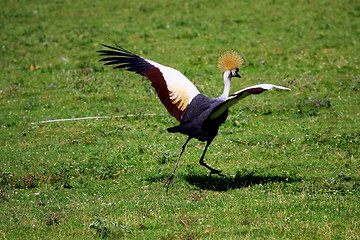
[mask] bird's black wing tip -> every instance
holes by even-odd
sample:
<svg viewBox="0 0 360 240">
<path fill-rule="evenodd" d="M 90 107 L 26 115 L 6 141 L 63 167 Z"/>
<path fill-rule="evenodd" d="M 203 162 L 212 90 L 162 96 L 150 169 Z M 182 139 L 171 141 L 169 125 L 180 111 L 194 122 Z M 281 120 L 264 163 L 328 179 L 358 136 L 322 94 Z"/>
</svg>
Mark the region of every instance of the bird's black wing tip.
<svg viewBox="0 0 360 240">
<path fill-rule="evenodd" d="M 107 44 L 99 43 L 101 46 L 114 50 L 124 53 L 131 54 L 133 54 L 122 47 L 118 44 L 114 42 L 113 43 L 115 46 L 116 47 L 108 45 Z M 97 52 L 102 53 L 107 50 L 99 50 Z"/>
</svg>

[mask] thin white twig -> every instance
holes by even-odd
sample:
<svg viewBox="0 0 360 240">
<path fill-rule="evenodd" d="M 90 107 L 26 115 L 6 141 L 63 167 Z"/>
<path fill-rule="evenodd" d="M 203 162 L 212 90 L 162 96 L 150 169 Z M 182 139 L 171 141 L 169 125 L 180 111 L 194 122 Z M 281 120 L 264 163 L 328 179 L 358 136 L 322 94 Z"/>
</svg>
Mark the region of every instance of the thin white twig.
<svg viewBox="0 0 360 240">
<path fill-rule="evenodd" d="M 146 116 L 152 116 L 161 115 L 159 114 L 151 113 L 149 114 L 129 114 L 125 115 L 107 116 L 98 116 L 88 117 L 72 118 L 60 119 L 46 120 L 39 122 L 42 123 L 60 122 L 67 121 L 75 121 L 80 120 L 93 119 L 97 119 L 114 118 L 120 118 L 129 117 Z M 36 124 L 36 122 L 32 122 L 32 124 Z"/>
</svg>

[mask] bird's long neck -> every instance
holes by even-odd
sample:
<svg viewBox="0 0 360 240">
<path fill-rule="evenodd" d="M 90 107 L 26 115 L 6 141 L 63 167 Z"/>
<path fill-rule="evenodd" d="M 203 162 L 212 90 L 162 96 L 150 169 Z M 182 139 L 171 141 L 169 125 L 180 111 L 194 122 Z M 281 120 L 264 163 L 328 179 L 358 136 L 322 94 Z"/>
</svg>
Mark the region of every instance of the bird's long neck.
<svg viewBox="0 0 360 240">
<path fill-rule="evenodd" d="M 219 98 L 224 100 L 229 96 L 230 88 L 231 73 L 228 69 L 227 71 L 225 71 L 223 75 L 224 81 L 224 88 L 223 92 L 219 97 Z"/>
</svg>

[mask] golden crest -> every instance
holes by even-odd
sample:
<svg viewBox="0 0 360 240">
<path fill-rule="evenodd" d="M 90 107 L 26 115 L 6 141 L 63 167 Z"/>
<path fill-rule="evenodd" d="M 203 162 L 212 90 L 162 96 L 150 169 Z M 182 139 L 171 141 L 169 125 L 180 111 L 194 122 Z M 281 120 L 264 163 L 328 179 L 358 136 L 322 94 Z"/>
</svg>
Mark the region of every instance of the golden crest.
<svg viewBox="0 0 360 240">
<path fill-rule="evenodd" d="M 237 51 L 233 50 L 231 50 L 224 52 L 219 58 L 218 63 L 218 67 L 223 71 L 235 69 L 240 67 L 243 63 L 243 59 L 241 56 Z"/>
</svg>

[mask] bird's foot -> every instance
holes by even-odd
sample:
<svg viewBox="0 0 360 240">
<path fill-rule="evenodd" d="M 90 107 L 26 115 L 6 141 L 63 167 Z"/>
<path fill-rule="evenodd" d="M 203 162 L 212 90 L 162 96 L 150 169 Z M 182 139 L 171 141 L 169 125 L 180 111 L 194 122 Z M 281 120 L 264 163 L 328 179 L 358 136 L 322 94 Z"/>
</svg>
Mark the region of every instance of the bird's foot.
<svg viewBox="0 0 360 240">
<path fill-rule="evenodd" d="M 175 174 L 173 172 L 166 180 L 164 184 L 164 187 L 166 187 L 166 192 L 168 192 L 168 189 L 172 184 Z"/>
<path fill-rule="evenodd" d="M 220 173 L 223 172 L 221 170 L 211 169 L 210 175 L 214 174 L 218 174 L 217 175 L 225 177 L 225 175 Z"/>
</svg>

